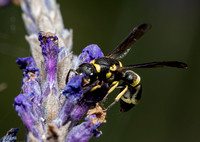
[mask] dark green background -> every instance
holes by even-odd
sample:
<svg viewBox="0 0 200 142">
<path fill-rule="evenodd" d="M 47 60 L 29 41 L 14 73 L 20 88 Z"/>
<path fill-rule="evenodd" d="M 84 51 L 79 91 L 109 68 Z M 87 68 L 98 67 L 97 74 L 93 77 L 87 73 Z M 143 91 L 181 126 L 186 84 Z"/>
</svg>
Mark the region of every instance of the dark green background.
<svg viewBox="0 0 200 142">
<path fill-rule="evenodd" d="M 79 54 L 84 47 L 94 43 L 99 45 L 103 51 L 105 55 L 112 51 L 130 31 L 133 27 L 144 22 L 152 23 L 153 27 L 142 39 L 135 44 L 133 48 L 129 53 L 122 61 L 124 65 L 136 64 L 145 62 L 169 60 L 176 60 L 185 62 L 190 66 L 187 70 L 172 68 L 150 69 L 140 69 L 134 70 L 142 77 L 143 89 L 143 97 L 139 105 L 132 110 L 126 113 L 119 113 L 119 104 L 115 105 L 108 113 L 107 119 L 107 123 L 101 125 L 100 130 L 104 133 L 101 137 L 96 139 L 94 138 L 90 141 L 103 142 L 107 142 L 111 141 L 120 142 L 125 142 L 129 141 L 138 142 L 200 142 L 200 109 L 199 105 L 200 97 L 199 89 L 200 71 L 199 45 L 200 39 L 200 2 L 197 0 L 119 0 L 102 1 L 84 0 L 59 0 L 64 22 L 66 28 L 73 28 L 73 49 L 75 54 Z M 0 83 L 7 83 L 7 88 L 0 92 L 0 137 L 4 135 L 11 127 L 19 127 L 18 140 L 21 141 L 25 140 L 25 130 L 20 119 L 12 106 L 14 98 L 20 93 L 20 89 L 22 72 L 15 63 L 16 58 L 30 56 L 30 51 L 27 43 L 24 38 L 26 33 L 21 16 L 21 8 L 12 5 L 0 9 Z M 107 104 L 111 103 L 112 99 L 117 93 L 115 91 Z"/>
</svg>

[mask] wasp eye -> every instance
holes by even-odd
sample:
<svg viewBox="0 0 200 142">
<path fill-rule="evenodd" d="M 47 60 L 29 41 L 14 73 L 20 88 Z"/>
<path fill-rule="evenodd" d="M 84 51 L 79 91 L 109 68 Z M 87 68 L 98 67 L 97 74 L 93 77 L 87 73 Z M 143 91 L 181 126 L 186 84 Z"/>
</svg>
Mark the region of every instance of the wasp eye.
<svg viewBox="0 0 200 142">
<path fill-rule="evenodd" d="M 92 64 L 88 63 L 83 63 L 83 65 L 82 63 L 76 71 L 80 74 L 80 73 L 84 73 L 91 81 L 91 83 L 96 80 L 97 74 L 97 73 L 94 66 Z"/>
</svg>

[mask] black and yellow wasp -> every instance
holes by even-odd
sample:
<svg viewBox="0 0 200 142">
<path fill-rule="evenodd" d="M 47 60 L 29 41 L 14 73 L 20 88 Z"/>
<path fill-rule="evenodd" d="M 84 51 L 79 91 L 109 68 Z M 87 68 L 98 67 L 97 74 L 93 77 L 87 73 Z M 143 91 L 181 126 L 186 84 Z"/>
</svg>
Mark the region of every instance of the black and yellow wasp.
<svg viewBox="0 0 200 142">
<path fill-rule="evenodd" d="M 167 66 L 172 67 L 182 68 L 186 68 L 188 66 L 184 63 L 176 61 L 153 62 L 141 64 L 125 66 L 121 65 L 123 64 L 117 59 L 119 59 L 126 55 L 129 50 L 130 50 L 131 46 L 132 45 L 139 39 L 150 29 L 151 29 L 151 24 L 144 23 L 134 28 L 125 40 L 122 41 L 117 48 L 116 48 L 107 56 L 99 58 L 93 60 L 89 63 L 84 63 L 79 66 L 76 71 L 74 71 L 76 75 L 84 73 L 89 79 L 88 78 L 89 85 L 92 84 L 98 80 L 99 83 L 89 91 L 93 91 L 101 87 L 102 82 L 107 83 L 109 88 L 108 92 L 103 101 L 104 101 L 107 96 L 114 90 L 118 87 L 121 91 L 116 97 L 114 102 L 110 105 L 109 105 L 107 109 L 120 100 L 120 104 L 121 110 L 122 111 L 124 112 L 129 110 L 134 106 L 137 104 L 141 97 L 142 88 L 140 76 L 133 71 L 128 69 L 141 68 L 150 68 Z M 123 81 L 121 85 L 120 81 Z"/>
</svg>

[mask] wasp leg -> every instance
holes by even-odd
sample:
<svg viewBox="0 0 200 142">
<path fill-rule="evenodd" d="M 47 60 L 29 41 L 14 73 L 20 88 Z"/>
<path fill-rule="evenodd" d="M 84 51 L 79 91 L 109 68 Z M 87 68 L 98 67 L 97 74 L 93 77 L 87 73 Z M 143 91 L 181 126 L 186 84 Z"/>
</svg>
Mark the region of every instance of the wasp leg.
<svg viewBox="0 0 200 142">
<path fill-rule="evenodd" d="M 115 85 L 111 87 L 108 92 L 106 96 L 105 97 L 113 91 L 114 91 L 119 84 L 119 81 L 115 81 L 111 84 L 113 85 Z"/>
<path fill-rule="evenodd" d="M 100 86 L 102 85 L 98 85 L 94 86 L 91 90 L 90 88 L 90 92 L 92 92 L 97 89 L 102 87 Z"/>
<path fill-rule="evenodd" d="M 70 69 L 66 77 L 66 79 L 65 83 L 67 84 L 68 82 L 69 76 L 71 72 L 75 72 L 73 73 L 78 74 L 75 70 L 71 69 Z"/>
<path fill-rule="evenodd" d="M 103 99 L 102 101 L 102 105 L 103 105 L 109 94 L 116 89 L 119 84 L 119 81 L 115 81 L 111 84 L 113 85 L 108 91 L 106 95 Z"/>
<path fill-rule="evenodd" d="M 110 109 L 116 102 L 118 102 L 121 97 L 125 94 L 128 89 L 128 85 L 126 85 L 126 87 L 118 94 L 113 103 L 108 106 L 106 110 Z"/>
</svg>

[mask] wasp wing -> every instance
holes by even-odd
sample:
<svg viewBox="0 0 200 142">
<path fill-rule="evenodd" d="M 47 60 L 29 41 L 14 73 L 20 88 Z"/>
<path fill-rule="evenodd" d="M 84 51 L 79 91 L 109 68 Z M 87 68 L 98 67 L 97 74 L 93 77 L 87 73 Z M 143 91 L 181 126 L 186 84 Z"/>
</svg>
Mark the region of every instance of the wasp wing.
<svg viewBox="0 0 200 142">
<path fill-rule="evenodd" d="M 138 68 L 151 68 L 162 67 L 166 66 L 171 67 L 183 68 L 187 68 L 187 64 L 183 63 L 184 62 L 172 61 L 165 61 L 161 62 L 153 62 L 141 64 L 131 65 L 119 68 L 118 71 L 129 69 Z"/>
<path fill-rule="evenodd" d="M 151 24 L 143 23 L 145 24 L 142 24 L 134 28 L 128 36 L 128 37 L 123 40 L 117 47 L 118 48 L 116 48 L 106 57 L 110 58 L 113 58 L 118 59 L 122 58 L 127 54 L 130 49 L 131 45 L 132 45 L 139 39 L 152 27 Z"/>
</svg>

